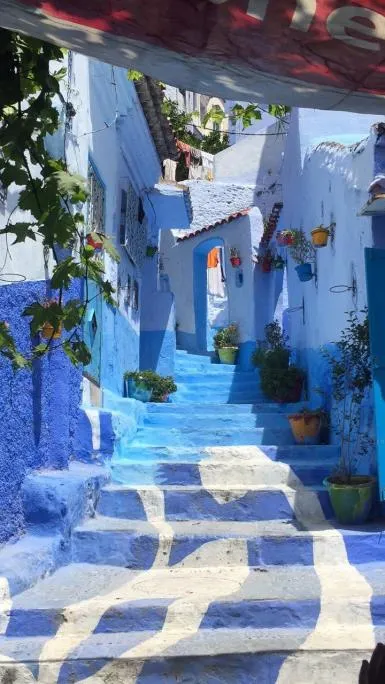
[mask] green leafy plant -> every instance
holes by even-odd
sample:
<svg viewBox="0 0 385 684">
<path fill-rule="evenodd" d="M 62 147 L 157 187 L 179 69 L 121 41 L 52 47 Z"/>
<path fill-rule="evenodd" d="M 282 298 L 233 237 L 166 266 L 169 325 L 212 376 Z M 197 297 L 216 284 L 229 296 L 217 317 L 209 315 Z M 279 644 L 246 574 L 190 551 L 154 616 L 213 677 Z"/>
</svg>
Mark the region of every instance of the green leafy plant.
<svg viewBox="0 0 385 684">
<path fill-rule="evenodd" d="M 311 242 L 307 239 L 305 233 L 301 230 L 293 231 L 294 235 L 294 240 L 293 244 L 289 245 L 290 254 L 293 260 L 298 264 L 302 264 L 306 263 L 310 261 L 314 261 L 315 257 L 315 250 Z"/>
<path fill-rule="evenodd" d="M 62 326 L 69 334 L 57 343 L 73 363 L 89 363 L 90 354 L 82 339 L 81 326 L 89 300 L 87 283 L 91 279 L 97 286 L 97 290 L 107 303 L 113 304 L 113 286 L 105 279 L 104 266 L 93 246 L 85 240 L 83 205 L 88 197 L 87 181 L 79 175 L 70 172 L 64 159 L 53 159 L 45 148 L 46 137 L 55 133 L 59 127 L 59 115 L 54 102 L 60 92 L 60 83 L 67 71 L 60 64 L 64 58 L 64 51 L 57 47 L 36 39 L 0 29 L 0 146 L 2 153 L 0 160 L 0 183 L 6 188 L 13 184 L 20 190 L 17 199 L 17 208 L 27 213 L 24 221 L 13 221 L 13 211 L 0 233 L 13 238 L 13 243 L 24 243 L 28 240 L 39 241 L 45 254 L 51 252 L 55 262 L 51 282 L 55 304 L 48 307 L 38 301 L 24 308 L 22 315 L 30 318 L 31 333 L 35 334 L 46 321 L 56 329 Z M 29 353 L 21 353 L 13 338 L 11 330 L 2 325 L 0 335 L 0 353 L 11 362 L 14 369 L 30 367 L 33 360 L 54 348 L 50 339 L 44 344 L 31 345 Z M 75 279 L 85 279 L 85 301 L 67 298 L 66 293 Z M 102 242 L 104 250 L 114 259 L 118 258 L 117 252 L 105 235 L 97 234 L 98 240 Z M 64 248 L 71 254 L 63 259 L 59 258 L 58 248 Z"/>
<path fill-rule="evenodd" d="M 155 245 L 148 245 L 146 249 L 146 256 L 150 258 L 153 258 L 158 251 L 158 247 Z"/>
<path fill-rule="evenodd" d="M 372 385 L 372 360 L 370 351 L 368 313 L 366 308 L 359 312 L 353 311 L 347 312 L 347 324 L 336 344 L 336 352 L 334 353 L 327 349 L 323 349 L 323 356 L 328 362 L 331 373 L 332 395 L 334 401 L 333 414 L 335 425 L 335 431 L 340 440 L 341 454 L 337 474 L 339 482 L 349 484 L 357 470 L 361 458 L 368 453 L 373 446 L 373 442 L 363 422 L 363 402 Z"/>
<path fill-rule="evenodd" d="M 152 390 L 151 401 L 156 402 L 163 402 L 168 395 L 177 391 L 177 386 L 171 376 L 162 376 L 151 370 L 147 370 L 143 371 L 133 371 L 135 372 L 127 371 L 124 375 L 124 379 L 133 381 L 138 385 L 142 386 L 148 390 Z"/>
<path fill-rule="evenodd" d="M 266 397 L 272 400 L 283 403 L 287 403 L 299 400 L 301 394 L 304 377 L 303 371 L 295 366 L 290 366 L 290 348 L 288 345 L 288 337 L 283 331 L 278 321 L 276 320 L 265 326 L 265 339 L 258 342 L 257 347 L 252 356 L 252 361 L 254 365 L 260 369 L 261 388 Z"/>
<path fill-rule="evenodd" d="M 233 323 L 228 326 L 221 329 L 214 335 L 214 347 L 216 350 L 228 347 L 238 347 L 239 343 L 239 333 L 238 326 Z"/>
</svg>

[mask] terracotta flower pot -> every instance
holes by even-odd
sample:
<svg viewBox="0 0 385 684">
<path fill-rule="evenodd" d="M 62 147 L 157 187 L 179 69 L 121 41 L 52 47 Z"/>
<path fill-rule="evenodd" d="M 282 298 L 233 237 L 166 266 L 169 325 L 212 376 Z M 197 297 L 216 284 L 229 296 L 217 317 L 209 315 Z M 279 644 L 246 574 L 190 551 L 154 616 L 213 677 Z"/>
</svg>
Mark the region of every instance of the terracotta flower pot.
<svg viewBox="0 0 385 684">
<path fill-rule="evenodd" d="M 315 229 L 311 231 L 312 241 L 313 246 L 317 248 L 321 248 L 326 246 L 328 242 L 329 234 L 329 230 L 320 226 Z"/>
<path fill-rule="evenodd" d="M 42 331 L 41 333 L 43 338 L 48 339 L 58 339 L 61 337 L 63 328 L 61 322 L 59 326 L 56 331 L 53 326 L 49 323 L 47 322 L 43 324 Z"/>
<path fill-rule="evenodd" d="M 293 414 L 288 416 L 294 438 L 297 444 L 314 445 L 319 443 L 321 427 L 322 425 L 322 412 L 317 413 L 312 413 L 308 414 L 304 413 Z"/>
<path fill-rule="evenodd" d="M 237 267 L 241 265 L 241 261 L 240 257 L 232 257 L 231 256 L 230 261 L 233 267 Z"/>
</svg>

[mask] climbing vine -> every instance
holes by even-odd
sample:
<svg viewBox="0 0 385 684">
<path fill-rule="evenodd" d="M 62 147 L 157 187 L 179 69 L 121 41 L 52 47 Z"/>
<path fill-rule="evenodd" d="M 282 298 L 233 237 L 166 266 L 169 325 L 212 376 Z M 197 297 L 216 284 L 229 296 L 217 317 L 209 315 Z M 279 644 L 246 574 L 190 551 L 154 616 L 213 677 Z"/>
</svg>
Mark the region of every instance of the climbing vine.
<svg viewBox="0 0 385 684">
<path fill-rule="evenodd" d="M 105 235 L 92 233 L 85 237 L 85 222 L 83 208 L 88 196 L 87 181 L 79 175 L 70 172 L 65 159 L 54 159 L 48 152 L 45 145 L 46 138 L 59 129 L 59 116 L 54 99 L 60 96 L 60 83 L 67 73 L 63 65 L 64 51 L 55 46 L 36 39 L 0 29 L 0 184 L 6 188 L 15 183 L 19 191 L 16 208 L 25 212 L 25 221 L 13 221 L 14 210 L 10 215 L 6 225 L 0 233 L 12 239 L 14 243 L 39 242 L 45 254 L 52 253 L 55 264 L 50 282 L 51 290 L 49 301 L 35 301 L 23 310 L 22 315 L 29 319 L 32 340 L 38 339 L 37 344 L 32 342 L 28 353 L 22 353 L 16 344 L 8 323 L 0 321 L 0 354 L 9 359 L 15 369 L 31 366 L 33 360 L 60 346 L 74 364 L 89 363 L 90 353 L 82 338 L 81 327 L 89 301 L 87 284 L 89 280 L 97 284 L 98 291 L 107 303 L 113 304 L 113 286 L 105 278 L 103 263 L 97 248 L 101 246 L 113 259 L 118 259 L 118 254 Z M 74 279 L 85 279 L 85 299 L 70 299 L 68 292 Z M 52 332 L 44 342 L 36 337 L 46 324 Z M 59 258 L 65 249 L 66 258 Z"/>
</svg>

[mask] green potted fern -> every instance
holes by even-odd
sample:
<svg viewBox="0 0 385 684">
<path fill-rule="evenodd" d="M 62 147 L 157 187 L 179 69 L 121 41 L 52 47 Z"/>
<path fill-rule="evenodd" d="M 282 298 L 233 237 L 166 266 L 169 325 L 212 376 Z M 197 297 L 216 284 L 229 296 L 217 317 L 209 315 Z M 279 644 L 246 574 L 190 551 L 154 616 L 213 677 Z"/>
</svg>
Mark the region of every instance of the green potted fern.
<svg viewBox="0 0 385 684">
<path fill-rule="evenodd" d="M 163 403 L 168 401 L 169 395 L 173 393 L 177 390 L 176 384 L 171 376 L 162 376 L 151 370 L 145 370 L 143 371 L 127 371 L 124 375 L 124 393 L 126 397 L 132 398 L 144 402 L 150 401 Z"/>
</svg>

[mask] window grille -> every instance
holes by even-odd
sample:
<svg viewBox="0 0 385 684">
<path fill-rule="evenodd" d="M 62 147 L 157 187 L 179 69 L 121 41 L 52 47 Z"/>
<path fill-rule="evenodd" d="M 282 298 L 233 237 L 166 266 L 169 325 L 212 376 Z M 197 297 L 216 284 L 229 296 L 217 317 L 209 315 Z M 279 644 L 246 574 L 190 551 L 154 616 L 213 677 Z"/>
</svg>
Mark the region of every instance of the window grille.
<svg viewBox="0 0 385 684">
<path fill-rule="evenodd" d="M 125 217 L 125 239 L 124 243 L 128 254 L 133 263 L 139 268 L 142 266 L 146 254 L 147 240 L 147 228 L 143 209 L 139 198 L 136 194 L 134 188 L 129 184 L 125 193 L 125 199 L 122 192 L 122 203 L 126 198 L 126 203 L 125 212 L 121 209 L 121 224 L 120 231 L 121 239 L 123 239 L 123 227 L 122 222 Z M 142 221 L 138 220 L 142 217 Z"/>
<path fill-rule="evenodd" d="M 105 191 L 104 186 L 99 177 L 93 164 L 90 161 L 88 171 L 89 192 L 88 205 L 88 228 L 89 232 L 95 232 L 104 233 L 105 208 Z"/>
</svg>

